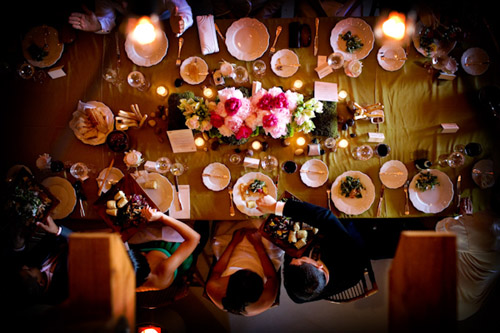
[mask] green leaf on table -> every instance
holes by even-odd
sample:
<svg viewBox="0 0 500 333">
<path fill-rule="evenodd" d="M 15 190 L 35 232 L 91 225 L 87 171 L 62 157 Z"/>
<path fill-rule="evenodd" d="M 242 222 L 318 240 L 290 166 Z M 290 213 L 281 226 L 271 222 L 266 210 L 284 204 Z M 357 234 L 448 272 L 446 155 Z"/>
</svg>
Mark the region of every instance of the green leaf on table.
<svg viewBox="0 0 500 333">
<path fill-rule="evenodd" d="M 316 114 L 316 117 L 312 119 L 315 126 L 315 128 L 311 134 L 318 136 L 335 137 L 339 136 L 338 135 L 337 105 L 337 102 L 332 102 L 324 101 L 323 104 L 323 112 Z"/>
</svg>

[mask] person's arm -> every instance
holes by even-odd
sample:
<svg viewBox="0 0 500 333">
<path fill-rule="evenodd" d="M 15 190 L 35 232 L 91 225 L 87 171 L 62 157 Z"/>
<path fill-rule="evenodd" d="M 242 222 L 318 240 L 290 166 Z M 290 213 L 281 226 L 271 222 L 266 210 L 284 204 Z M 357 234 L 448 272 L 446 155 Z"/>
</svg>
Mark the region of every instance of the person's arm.
<svg viewBox="0 0 500 333">
<path fill-rule="evenodd" d="M 71 13 L 68 21 L 74 29 L 104 34 L 110 33 L 115 26 L 116 14 L 113 2 L 105 0 L 96 0 L 96 8 L 95 12 L 90 11 L 86 6 L 82 6 L 84 13 L 77 12 Z"/>
<path fill-rule="evenodd" d="M 63 226 L 59 226 L 54 222 L 53 218 L 49 215 L 44 221 L 40 222 L 40 221 L 36 222 L 36 225 L 48 233 L 51 234 L 58 236 L 61 236 L 67 239 L 69 236 L 73 231 L 72 230 L 68 228 Z"/>
<path fill-rule="evenodd" d="M 270 1 L 265 1 L 265 2 L 261 8 L 255 13 L 254 12 L 254 17 L 260 20 L 261 19 L 265 19 L 272 18 L 275 13 L 280 10 L 283 5 L 285 1 L 283 0 L 268 0 Z"/>
<path fill-rule="evenodd" d="M 270 308 L 275 301 L 279 286 L 276 272 L 273 264 L 268 255 L 266 250 L 263 245 L 260 233 L 256 230 L 251 230 L 246 233 L 246 236 L 257 252 L 259 258 L 266 278 L 262 295 L 255 303 L 248 305 L 246 309 L 247 315 L 251 316 L 256 315 Z"/>
<path fill-rule="evenodd" d="M 182 35 L 183 33 L 193 25 L 193 18 L 192 11 L 190 6 L 186 0 L 171 0 L 172 4 L 170 20 L 170 24 L 173 32 L 178 36 Z"/>
</svg>

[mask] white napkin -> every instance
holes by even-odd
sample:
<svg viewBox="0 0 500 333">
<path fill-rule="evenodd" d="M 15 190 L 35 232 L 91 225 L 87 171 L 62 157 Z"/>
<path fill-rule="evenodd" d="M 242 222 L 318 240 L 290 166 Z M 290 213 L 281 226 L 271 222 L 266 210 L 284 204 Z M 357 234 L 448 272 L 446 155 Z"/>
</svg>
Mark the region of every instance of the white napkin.
<svg viewBox="0 0 500 333">
<path fill-rule="evenodd" d="M 179 191 L 181 199 L 183 209 L 179 211 L 179 206 L 177 194 L 174 187 L 174 198 L 168 212 L 169 216 L 179 219 L 190 219 L 190 192 L 189 185 L 179 185 Z"/>
<path fill-rule="evenodd" d="M 196 17 L 202 54 L 205 55 L 219 52 L 219 50 L 213 15 L 207 15 L 203 16 L 198 16 Z"/>
</svg>

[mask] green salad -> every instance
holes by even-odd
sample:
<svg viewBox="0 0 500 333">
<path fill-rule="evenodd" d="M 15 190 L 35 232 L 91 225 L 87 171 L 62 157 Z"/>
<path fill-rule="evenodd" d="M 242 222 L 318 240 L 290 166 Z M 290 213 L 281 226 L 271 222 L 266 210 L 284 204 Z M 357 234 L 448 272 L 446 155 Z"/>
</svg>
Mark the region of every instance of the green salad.
<svg viewBox="0 0 500 333">
<path fill-rule="evenodd" d="M 363 184 L 361 182 L 359 178 L 354 177 L 350 176 L 346 176 L 345 180 L 341 181 L 340 191 L 341 195 L 347 198 L 362 198 L 363 196 L 361 190 L 365 188 Z"/>
<path fill-rule="evenodd" d="M 344 34 L 339 34 L 339 35 L 342 39 L 342 40 L 346 41 L 346 46 L 347 52 L 352 53 L 359 49 L 361 49 L 364 45 L 361 40 L 357 35 L 354 35 L 350 32 L 352 31 L 348 31 Z"/>
<path fill-rule="evenodd" d="M 434 188 L 435 186 L 440 185 L 439 180 L 438 182 L 438 177 L 434 175 L 430 172 L 422 172 L 416 181 L 416 185 L 415 185 L 417 189 L 423 192 Z"/>
</svg>

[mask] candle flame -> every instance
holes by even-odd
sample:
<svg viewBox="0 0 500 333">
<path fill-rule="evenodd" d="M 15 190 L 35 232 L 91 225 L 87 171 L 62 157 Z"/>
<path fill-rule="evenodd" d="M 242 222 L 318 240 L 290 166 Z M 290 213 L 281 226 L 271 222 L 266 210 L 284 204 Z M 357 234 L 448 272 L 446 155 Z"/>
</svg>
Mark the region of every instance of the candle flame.
<svg viewBox="0 0 500 333">
<path fill-rule="evenodd" d="M 133 31 L 132 36 L 139 44 L 143 45 L 152 43 L 156 37 L 156 30 L 150 19 L 147 17 L 143 17 L 139 19 L 139 20 L 136 26 Z"/>
<path fill-rule="evenodd" d="M 402 40 L 405 35 L 406 26 L 405 25 L 405 19 L 404 15 L 396 12 L 391 12 L 388 19 L 383 23 L 382 28 L 383 33 L 388 36 L 397 40 Z"/>
</svg>

